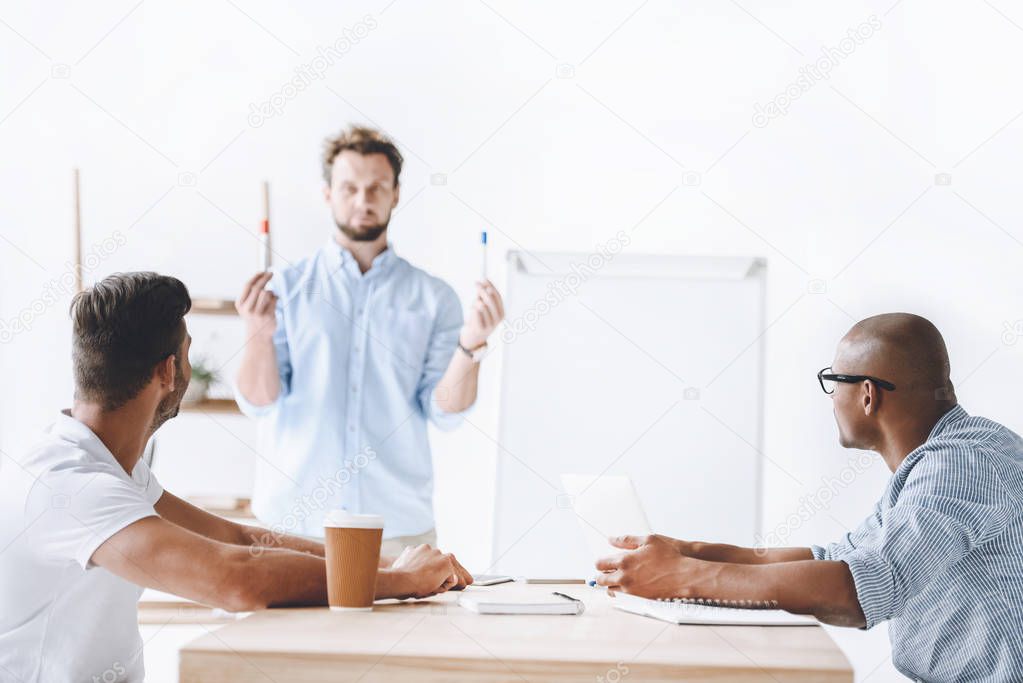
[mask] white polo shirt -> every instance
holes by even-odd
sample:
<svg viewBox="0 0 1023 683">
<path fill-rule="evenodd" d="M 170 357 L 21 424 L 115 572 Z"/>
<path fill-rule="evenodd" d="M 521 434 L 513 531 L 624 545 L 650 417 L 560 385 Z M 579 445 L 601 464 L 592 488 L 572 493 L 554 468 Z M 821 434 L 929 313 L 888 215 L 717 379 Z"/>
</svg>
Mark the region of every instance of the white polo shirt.
<svg viewBox="0 0 1023 683">
<path fill-rule="evenodd" d="M 143 589 L 89 562 L 94 552 L 105 540 L 135 521 L 156 514 L 154 506 L 164 491 L 143 461 L 139 461 L 130 477 L 92 430 L 64 412 L 22 460 L 3 457 L 0 464 L 0 681 L 41 682 L 142 681 L 144 677 L 142 642 L 137 623 L 137 602 Z"/>
</svg>

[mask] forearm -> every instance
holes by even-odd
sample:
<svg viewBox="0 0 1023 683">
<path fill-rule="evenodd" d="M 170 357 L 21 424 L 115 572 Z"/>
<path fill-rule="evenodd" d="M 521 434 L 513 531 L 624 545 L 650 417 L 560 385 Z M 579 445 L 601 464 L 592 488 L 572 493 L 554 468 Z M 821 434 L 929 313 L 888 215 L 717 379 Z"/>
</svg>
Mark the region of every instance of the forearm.
<svg viewBox="0 0 1023 683">
<path fill-rule="evenodd" d="M 701 598 L 749 603 L 755 606 L 776 608 L 799 614 L 811 614 L 822 622 L 838 626 L 861 627 L 866 623 L 859 603 L 854 582 L 848 567 L 844 562 L 808 560 L 783 562 L 760 566 L 722 563 L 708 564 L 697 581 L 684 592 L 684 597 Z"/>
<path fill-rule="evenodd" d="M 258 406 L 268 405 L 276 400 L 280 390 L 280 379 L 272 336 L 257 333 L 251 336 L 246 344 L 237 378 L 238 390 L 247 401 Z"/>
<path fill-rule="evenodd" d="M 279 533 L 267 528 L 253 526 L 239 525 L 239 544 L 252 547 L 288 549 L 313 555 L 319 557 L 325 557 L 324 545 L 320 542 L 298 536 Z"/>
<path fill-rule="evenodd" d="M 267 549 L 247 563 L 243 579 L 250 587 L 254 598 L 249 609 L 273 607 L 323 605 L 327 603 L 326 563 L 324 559 L 304 552 L 298 552 L 286 549 Z M 377 577 L 375 599 L 406 597 L 414 593 L 413 581 L 407 572 L 401 570 L 379 569 Z"/>
<path fill-rule="evenodd" d="M 259 527 L 243 526 L 241 531 L 239 544 L 257 548 L 272 548 L 285 549 L 308 554 L 321 558 L 325 557 L 325 547 L 322 543 L 299 536 L 289 535 L 275 535 L 271 530 Z M 381 555 L 378 561 L 378 569 L 384 570 L 390 567 L 395 561 L 395 557 Z"/>
<path fill-rule="evenodd" d="M 434 397 L 438 405 L 444 412 L 451 413 L 462 412 L 472 406 L 476 399 L 478 386 L 479 363 L 475 362 L 465 353 L 459 349 L 455 351 L 451 361 L 445 373 L 434 389 Z"/>
<path fill-rule="evenodd" d="M 249 559 L 244 563 L 245 567 L 237 579 L 247 584 L 250 605 L 246 611 L 270 607 L 325 605 L 327 601 L 326 567 L 324 559 L 306 553 L 280 548 L 266 548 L 258 553 L 250 553 Z"/>
<path fill-rule="evenodd" d="M 322 543 L 295 536 L 286 535 L 267 528 L 246 525 L 231 521 L 207 511 L 179 498 L 166 490 L 155 505 L 157 513 L 164 519 L 186 529 L 209 539 L 232 545 L 266 548 L 277 548 L 288 549 L 323 557 L 324 552 Z"/>
<path fill-rule="evenodd" d="M 382 568 L 378 571 L 376 587 L 376 599 L 397 598 L 404 598 L 412 596 L 415 590 L 413 585 L 414 581 L 407 571 Z"/>
<path fill-rule="evenodd" d="M 809 548 L 790 547 L 786 548 L 751 548 L 722 544 L 699 542 L 684 542 L 681 548 L 683 555 L 697 559 L 716 562 L 724 562 L 755 565 L 806 560 L 813 560 L 813 555 Z"/>
</svg>

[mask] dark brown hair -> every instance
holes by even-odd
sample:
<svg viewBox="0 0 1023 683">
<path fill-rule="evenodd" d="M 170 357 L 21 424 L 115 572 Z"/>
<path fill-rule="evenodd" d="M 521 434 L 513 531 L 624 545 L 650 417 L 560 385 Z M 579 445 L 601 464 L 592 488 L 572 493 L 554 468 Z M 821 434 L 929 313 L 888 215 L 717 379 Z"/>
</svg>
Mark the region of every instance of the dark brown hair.
<svg viewBox="0 0 1023 683">
<path fill-rule="evenodd" d="M 136 396 L 151 379 L 156 365 L 171 355 L 180 353 L 185 335 L 184 316 L 192 305 L 186 286 L 179 279 L 150 272 L 115 273 L 73 297 L 70 308 L 73 327 L 72 357 L 75 381 L 75 397 L 80 400 L 99 403 L 104 410 L 114 410 Z"/>
<path fill-rule="evenodd" d="M 344 151 L 348 150 L 353 151 L 361 155 L 382 154 L 386 157 L 394 172 L 394 186 L 398 187 L 399 177 L 403 162 L 403 157 L 393 142 L 381 132 L 367 127 L 351 126 L 334 137 L 325 140 L 322 160 L 324 181 L 329 185 L 331 181 L 332 166 L 336 157 Z"/>
</svg>

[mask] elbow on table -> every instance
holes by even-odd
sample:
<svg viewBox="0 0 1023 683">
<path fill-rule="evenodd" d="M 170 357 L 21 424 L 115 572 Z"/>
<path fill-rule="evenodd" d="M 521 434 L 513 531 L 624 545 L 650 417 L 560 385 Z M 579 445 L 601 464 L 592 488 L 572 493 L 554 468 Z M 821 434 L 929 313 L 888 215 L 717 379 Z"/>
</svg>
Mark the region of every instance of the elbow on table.
<svg viewBox="0 0 1023 683">
<path fill-rule="evenodd" d="M 813 615 L 821 622 L 829 625 L 852 628 L 866 628 L 867 622 L 864 610 L 861 605 L 857 588 L 851 569 L 846 561 L 832 560 L 815 561 L 812 565 L 820 581 L 816 582 L 815 599 L 810 601 Z"/>
<path fill-rule="evenodd" d="M 833 626 L 849 628 L 856 628 L 861 629 L 866 627 L 866 620 L 862 610 L 857 602 L 854 608 L 847 607 L 837 609 L 833 606 L 819 610 L 814 616 L 822 623 Z"/>
</svg>

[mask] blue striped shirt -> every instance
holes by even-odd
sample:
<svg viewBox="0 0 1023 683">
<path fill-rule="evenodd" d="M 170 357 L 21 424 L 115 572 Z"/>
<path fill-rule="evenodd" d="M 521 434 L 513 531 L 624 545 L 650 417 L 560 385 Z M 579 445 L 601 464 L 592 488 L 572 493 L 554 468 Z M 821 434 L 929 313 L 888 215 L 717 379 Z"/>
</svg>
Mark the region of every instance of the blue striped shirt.
<svg viewBox="0 0 1023 683">
<path fill-rule="evenodd" d="M 812 548 L 815 559 L 844 561 L 849 566 L 868 629 L 888 619 L 894 667 L 909 677 L 924 681 L 1023 681 L 1023 438 L 987 418 L 971 416 L 959 405 L 940 418 L 925 442 L 906 457 L 890 480 L 871 517 L 837 543 Z"/>
</svg>

